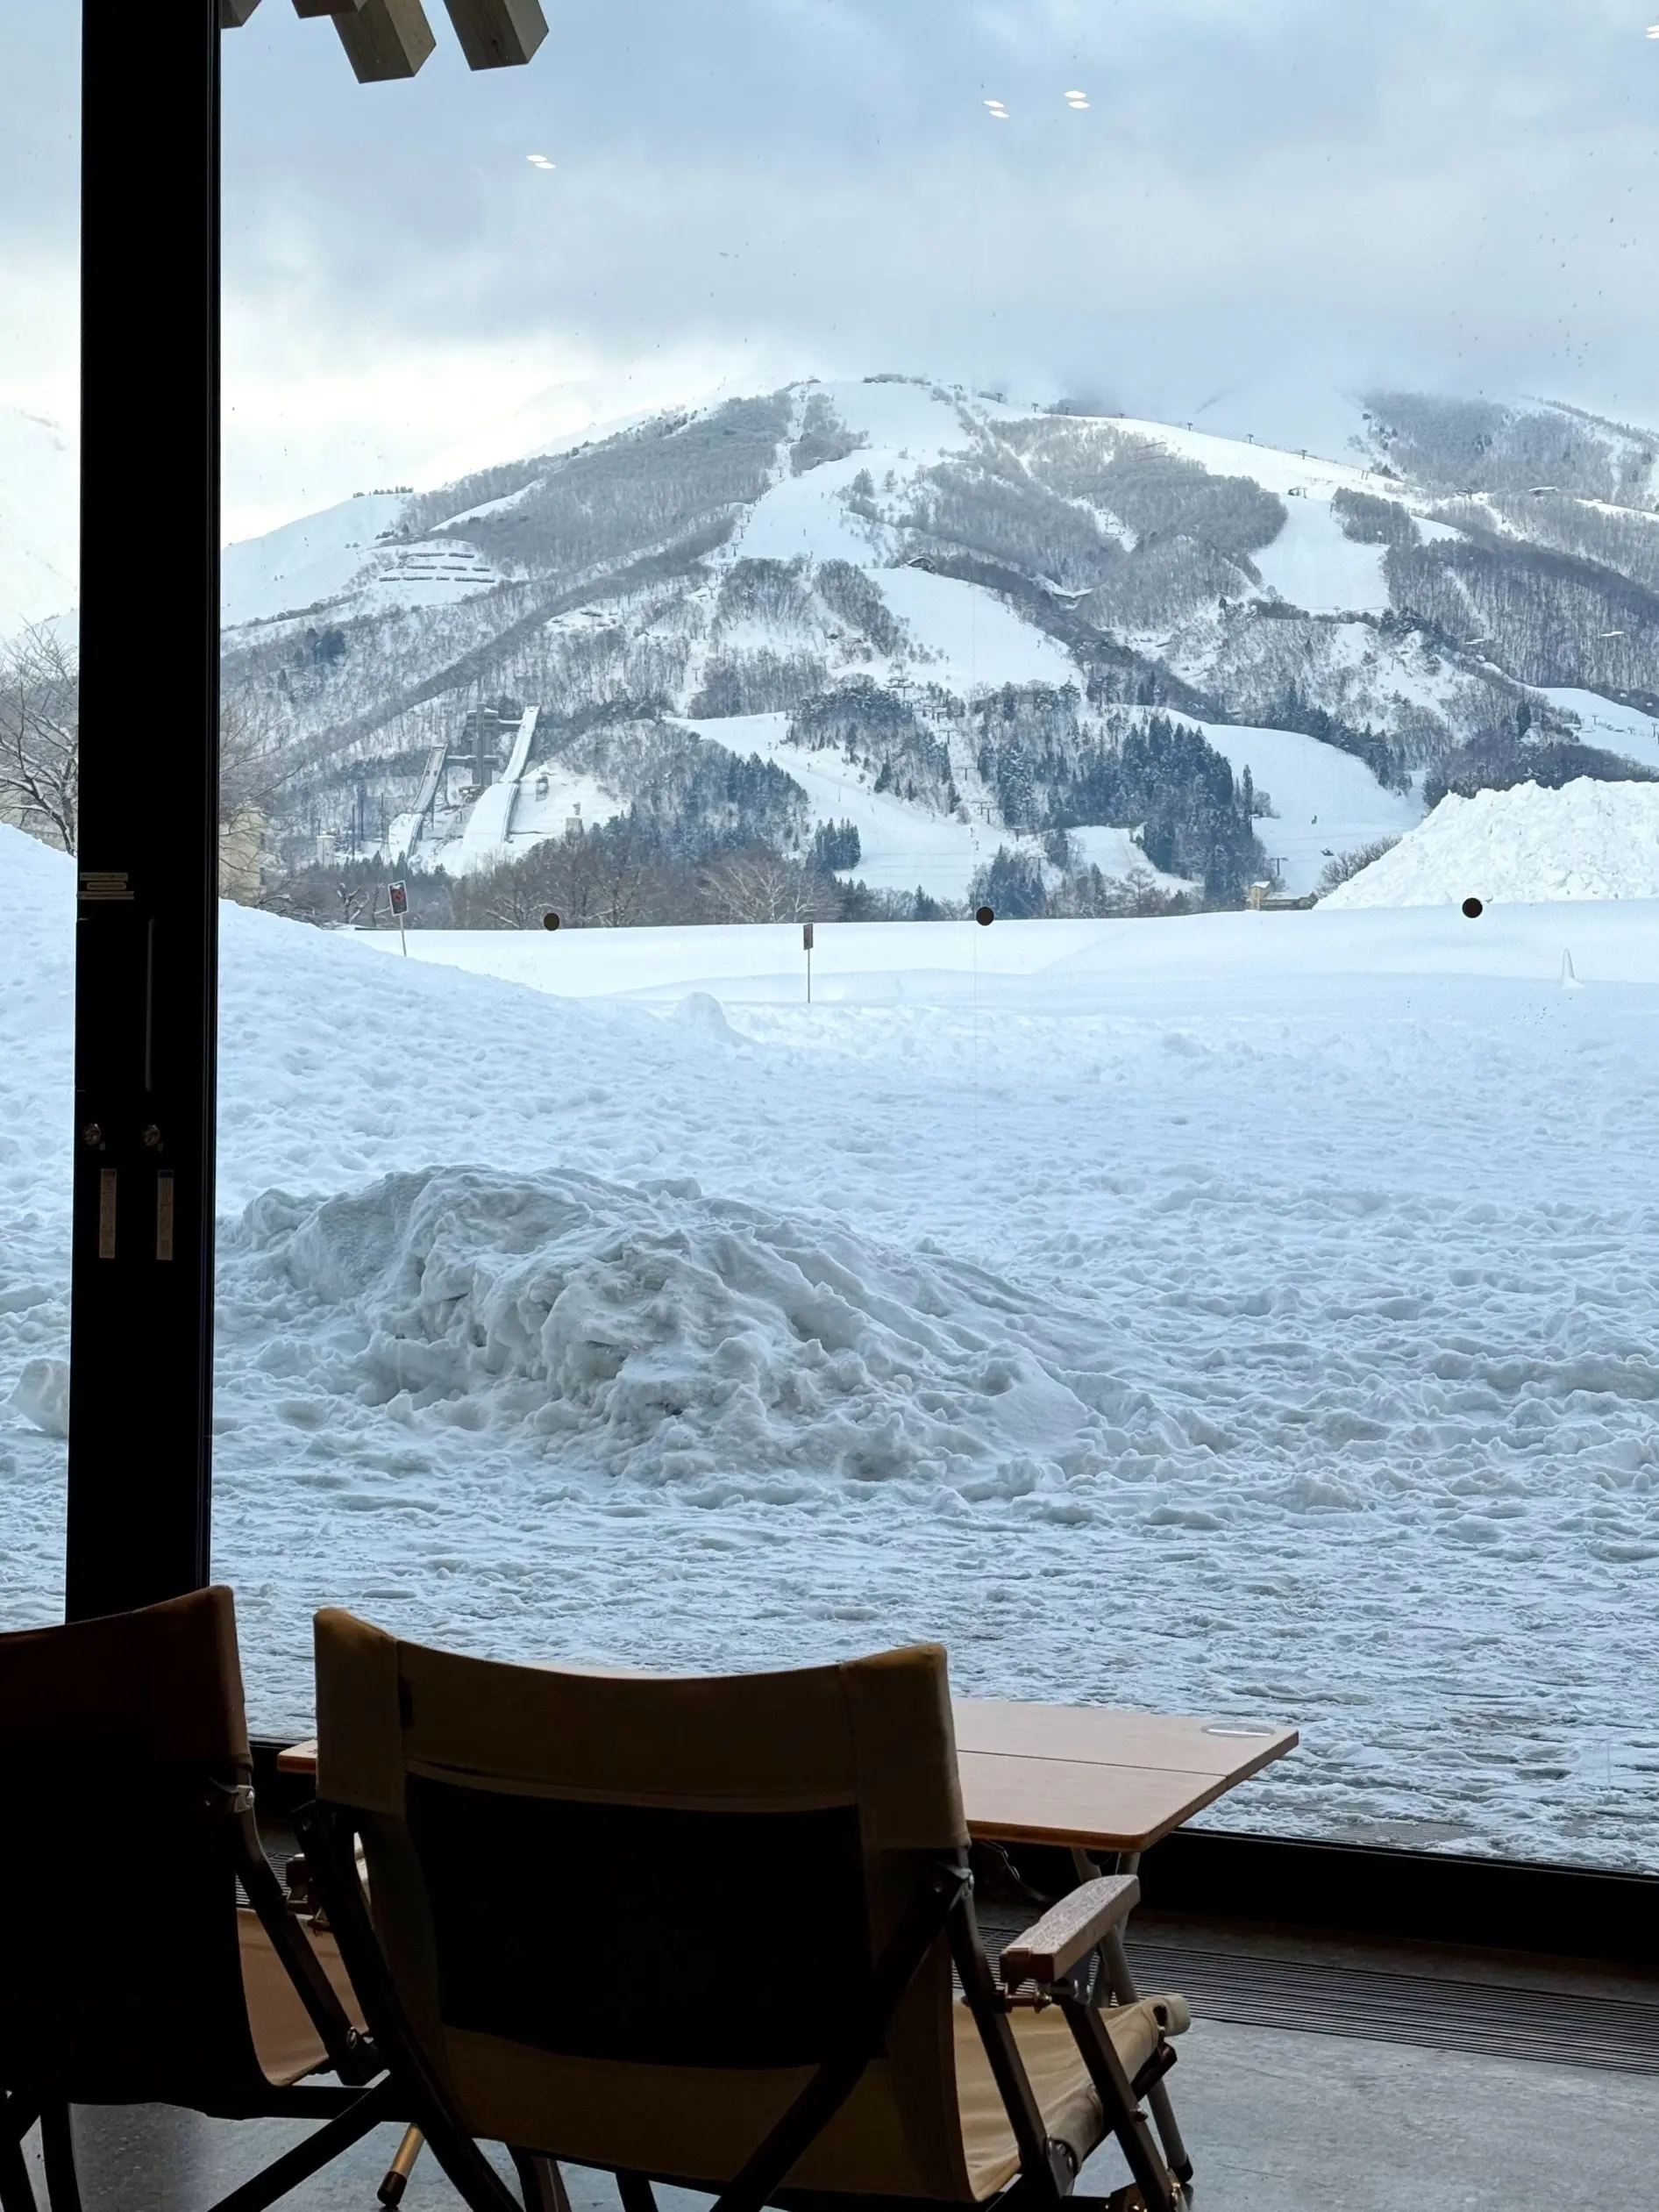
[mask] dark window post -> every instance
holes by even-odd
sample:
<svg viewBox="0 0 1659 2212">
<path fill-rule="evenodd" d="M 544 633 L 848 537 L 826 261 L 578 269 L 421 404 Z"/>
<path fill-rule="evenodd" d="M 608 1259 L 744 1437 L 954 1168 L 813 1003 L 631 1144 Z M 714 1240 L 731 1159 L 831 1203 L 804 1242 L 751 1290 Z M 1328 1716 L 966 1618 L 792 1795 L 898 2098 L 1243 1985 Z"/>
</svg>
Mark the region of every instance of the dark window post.
<svg viewBox="0 0 1659 2212">
<path fill-rule="evenodd" d="M 217 960 L 218 362 L 218 0 L 83 0 L 82 217 L 81 799 L 76 974 L 75 1183 L 67 1607 L 74 1618 L 152 1602 L 203 1585 L 209 1570 Z"/>
</svg>

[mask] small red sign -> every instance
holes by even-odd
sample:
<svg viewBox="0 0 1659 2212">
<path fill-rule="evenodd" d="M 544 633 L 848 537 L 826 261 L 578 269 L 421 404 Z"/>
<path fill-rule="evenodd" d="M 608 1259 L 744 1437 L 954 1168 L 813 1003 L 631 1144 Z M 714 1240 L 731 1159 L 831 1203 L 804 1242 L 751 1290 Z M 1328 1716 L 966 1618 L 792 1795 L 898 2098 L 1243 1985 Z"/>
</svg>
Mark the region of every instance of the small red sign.
<svg viewBox="0 0 1659 2212">
<path fill-rule="evenodd" d="M 394 916 L 401 917 L 406 914 L 408 907 L 407 888 L 404 882 L 393 882 L 389 887 L 389 894 L 391 910 Z"/>
</svg>

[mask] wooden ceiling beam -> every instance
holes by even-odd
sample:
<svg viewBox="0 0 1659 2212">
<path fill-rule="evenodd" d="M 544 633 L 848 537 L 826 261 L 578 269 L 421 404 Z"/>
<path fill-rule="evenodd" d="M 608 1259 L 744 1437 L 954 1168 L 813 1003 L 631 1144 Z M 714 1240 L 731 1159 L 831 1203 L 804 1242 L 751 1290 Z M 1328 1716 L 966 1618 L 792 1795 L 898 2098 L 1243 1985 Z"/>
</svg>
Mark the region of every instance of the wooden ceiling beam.
<svg viewBox="0 0 1659 2212">
<path fill-rule="evenodd" d="M 292 0 L 295 13 L 303 18 L 331 18 L 358 81 L 367 82 L 412 78 L 432 52 L 436 43 L 419 0 Z M 444 0 L 468 68 L 476 70 L 527 65 L 546 36 L 548 26 L 540 0 Z M 260 0 L 217 0 L 220 30 L 238 29 L 249 19 Z"/>
<path fill-rule="evenodd" d="M 333 13 L 333 24 L 359 82 L 383 82 L 413 77 L 431 55 L 436 42 L 419 0 L 361 0 L 360 5 L 345 13 Z"/>
<path fill-rule="evenodd" d="M 468 67 L 476 70 L 527 64 L 547 33 L 548 25 L 538 0 L 444 0 Z"/>
</svg>

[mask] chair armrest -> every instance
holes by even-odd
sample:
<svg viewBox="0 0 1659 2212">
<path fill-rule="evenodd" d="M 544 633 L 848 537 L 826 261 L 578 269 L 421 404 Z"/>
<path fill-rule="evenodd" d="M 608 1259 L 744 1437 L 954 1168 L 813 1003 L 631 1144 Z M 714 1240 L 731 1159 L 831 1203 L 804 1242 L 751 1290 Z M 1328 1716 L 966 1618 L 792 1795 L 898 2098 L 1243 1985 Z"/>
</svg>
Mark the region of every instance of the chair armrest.
<svg viewBox="0 0 1659 2212">
<path fill-rule="evenodd" d="M 1138 1879 L 1133 1875 L 1110 1875 L 1086 1881 L 1062 1898 L 1001 1952 L 1000 1965 L 1004 1988 L 1012 1989 L 1028 1979 L 1046 1986 L 1062 1979 L 1131 1912 L 1140 1897 Z"/>
</svg>

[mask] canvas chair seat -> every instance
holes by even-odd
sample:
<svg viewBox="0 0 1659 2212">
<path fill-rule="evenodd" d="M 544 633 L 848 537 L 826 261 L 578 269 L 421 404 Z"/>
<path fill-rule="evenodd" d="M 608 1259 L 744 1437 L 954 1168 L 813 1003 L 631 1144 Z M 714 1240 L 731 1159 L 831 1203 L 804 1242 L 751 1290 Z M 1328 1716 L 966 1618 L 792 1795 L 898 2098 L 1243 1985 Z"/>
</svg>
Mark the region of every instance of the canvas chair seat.
<svg viewBox="0 0 1659 2212">
<path fill-rule="evenodd" d="M 738 2106 L 739 2130 L 728 2141 L 712 2123 L 714 2109 L 730 2087 L 726 2076 L 710 2077 L 701 2111 L 695 2092 L 669 2073 L 590 2061 L 579 2070 L 580 2091 L 571 2094 L 571 2063 L 490 2037 L 460 2035 L 448 2038 L 454 2082 L 480 2131 L 584 2163 L 616 2164 L 622 2144 L 631 2144 L 640 2162 L 695 2187 L 716 2184 L 733 2169 L 753 2136 L 756 2122 Z M 882 2091 L 885 2070 L 879 2063 L 802 2161 L 794 2180 L 815 2194 L 850 2191 L 880 2199 L 941 2194 L 939 2179 L 928 2192 L 909 2141 Z M 963 2158 L 945 2191 L 961 2201 L 984 2202 L 1008 2185 L 1020 2167 L 1015 2137 L 972 2009 L 959 1999 L 951 2007 L 956 2105 Z M 1072 2151 L 1079 2169 L 1109 2131 L 1101 2101 L 1060 2009 L 1021 2007 L 1009 2020 L 1049 2137 Z M 1183 2033 L 1191 2023 L 1186 2000 L 1171 1993 L 1108 2008 L 1100 2014 L 1127 2074 L 1133 2080 L 1164 2037 Z M 772 2078 L 755 2087 L 769 2117 L 780 2113 L 805 2075 Z"/>
<path fill-rule="evenodd" d="M 1072 2151 L 1079 2167 L 1104 2139 L 1108 2129 L 1103 2107 L 1060 2009 L 1051 2006 L 1043 2010 L 1020 2009 L 1011 2016 L 1015 2039 L 1048 2133 Z M 975 2200 L 983 2201 L 1003 2188 L 1018 2171 L 1019 2155 L 1008 2115 L 990 2068 L 980 2034 L 969 2007 L 960 2000 L 952 2007 L 957 2095 L 969 2183 Z M 1152 2056 L 1161 2036 L 1184 2032 L 1191 2019 L 1184 1999 L 1171 1994 L 1143 1998 L 1132 2005 L 1109 2007 L 1101 2016 L 1126 2072 L 1132 2079 Z"/>
<path fill-rule="evenodd" d="M 242 1907 L 237 1912 L 242 1980 L 255 2057 L 266 2080 L 274 2087 L 288 2087 L 331 2066 L 328 2052 L 256 1913 Z M 349 2021 L 360 2030 L 365 2027 L 361 2009 L 347 1977 L 332 1934 L 311 1931 L 310 1939 Z"/>
<path fill-rule="evenodd" d="M 1114 2132 L 1151 2212 L 1171 2212 L 1174 2194 L 1137 2108 L 1133 2082 L 1173 2060 L 1163 2039 L 1187 2023 L 1179 2000 L 1145 2000 L 1096 2013 L 1057 1980 L 1053 2003 L 1007 2005 L 993 1980 L 974 1923 L 944 1653 L 932 1645 L 773 1674 L 704 1678 L 607 1675 L 500 1664 L 406 1643 L 333 1609 L 317 1616 L 318 1801 L 296 1823 L 376 2041 L 439 2160 L 473 2212 L 509 2203 L 476 2144 L 494 2139 L 524 2158 L 616 2171 L 629 2212 L 650 2212 L 651 2179 L 722 2192 L 722 2212 L 758 2212 L 762 2204 L 980 2206 L 1015 2181 L 1033 2204 L 1057 2203 L 1085 2158 Z"/>
</svg>

